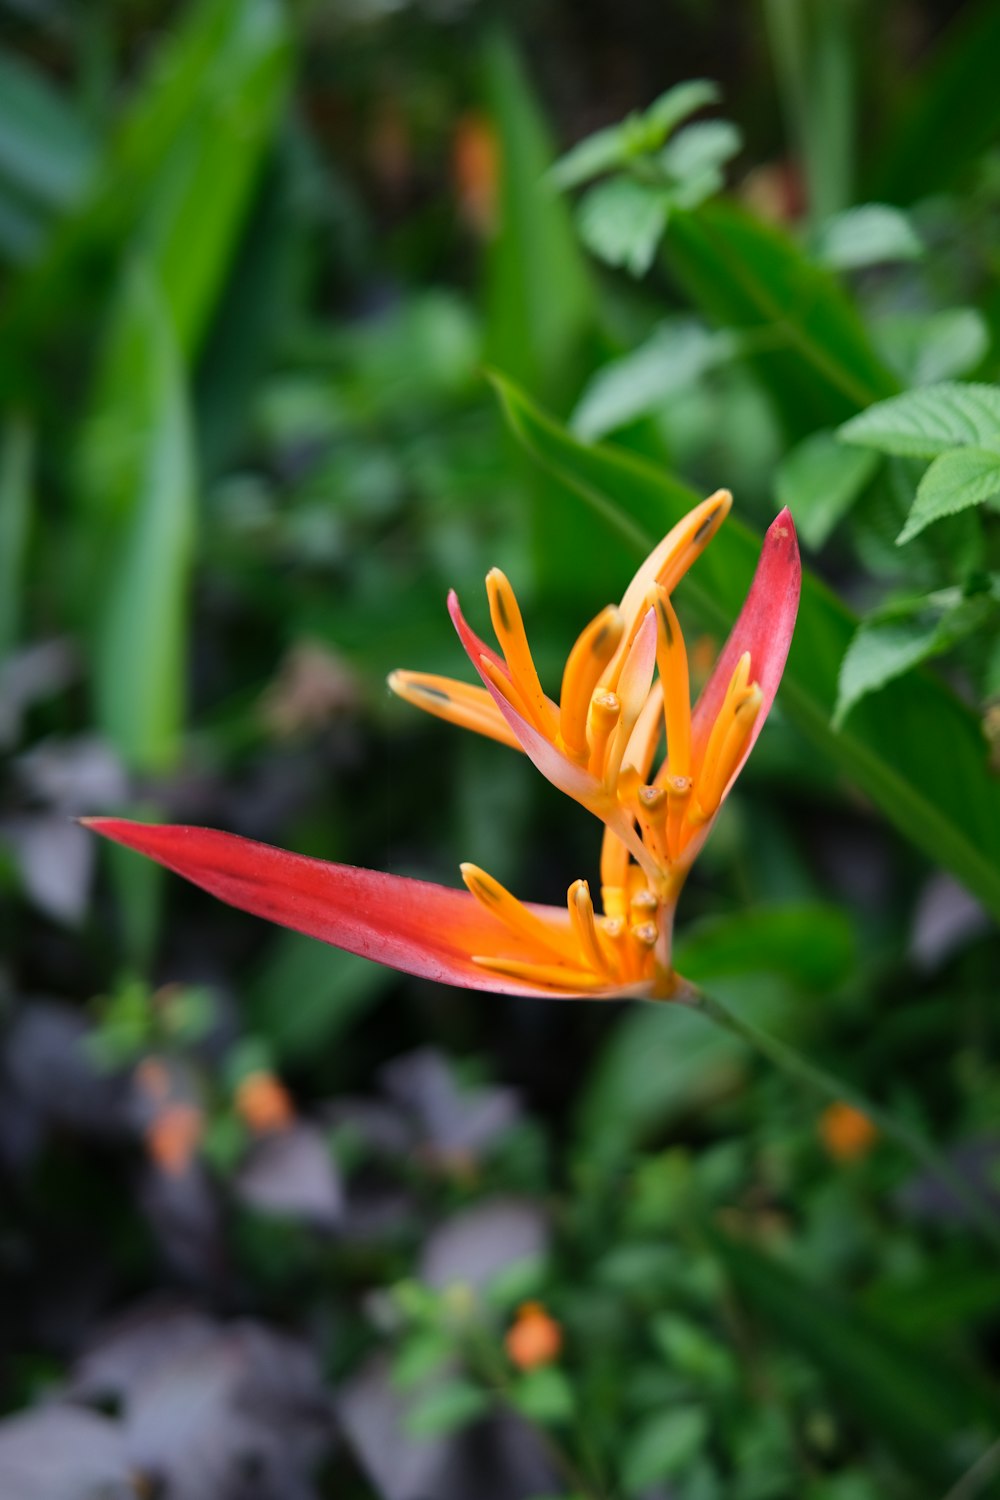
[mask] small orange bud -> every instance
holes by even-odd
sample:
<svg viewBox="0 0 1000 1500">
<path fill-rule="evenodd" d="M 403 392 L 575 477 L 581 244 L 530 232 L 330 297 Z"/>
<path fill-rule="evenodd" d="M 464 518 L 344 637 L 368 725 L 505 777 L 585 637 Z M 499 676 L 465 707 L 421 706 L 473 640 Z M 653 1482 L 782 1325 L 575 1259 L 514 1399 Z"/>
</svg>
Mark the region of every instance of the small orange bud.
<svg viewBox="0 0 1000 1500">
<path fill-rule="evenodd" d="M 453 144 L 453 175 L 461 213 L 464 219 L 475 232 L 484 237 L 492 233 L 496 226 L 499 166 L 499 150 L 495 132 L 487 117 L 469 112 L 457 122 Z"/>
<path fill-rule="evenodd" d="M 548 1313 L 542 1305 L 536 1302 L 526 1302 L 518 1309 L 516 1321 L 508 1330 L 504 1340 L 507 1353 L 512 1363 L 522 1370 L 530 1370 L 553 1362 L 560 1354 L 563 1340 L 561 1327 Z"/>
<path fill-rule="evenodd" d="M 823 1145 L 832 1159 L 843 1162 L 857 1160 L 867 1155 L 878 1135 L 877 1128 L 868 1116 L 846 1102 L 836 1101 L 824 1110 L 819 1121 L 819 1130 Z"/>
<path fill-rule="evenodd" d="M 246 1075 L 237 1087 L 235 1098 L 235 1109 L 253 1132 L 260 1134 L 280 1131 L 288 1127 L 294 1116 L 294 1108 L 288 1092 L 282 1083 L 269 1071 L 257 1070 Z"/>
<path fill-rule="evenodd" d="M 154 1119 L 147 1129 L 145 1137 L 147 1148 L 152 1159 L 163 1171 L 173 1176 L 182 1175 L 191 1162 L 202 1136 L 204 1123 L 201 1110 L 191 1103 L 176 1102 L 166 1106 Z"/>
</svg>

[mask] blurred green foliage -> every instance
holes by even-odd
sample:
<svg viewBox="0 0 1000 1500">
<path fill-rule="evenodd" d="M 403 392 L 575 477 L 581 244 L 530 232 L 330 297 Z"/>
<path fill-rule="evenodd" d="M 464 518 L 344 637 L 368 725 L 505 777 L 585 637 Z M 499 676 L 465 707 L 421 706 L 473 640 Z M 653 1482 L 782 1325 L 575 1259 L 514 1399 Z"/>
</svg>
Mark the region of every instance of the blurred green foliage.
<svg viewBox="0 0 1000 1500">
<path fill-rule="evenodd" d="M 314 1477 L 263 1492 L 409 1499 L 414 1472 L 440 1500 L 465 1500 L 487 1429 L 498 1496 L 710 1500 L 935 1500 L 996 1494 L 998 1271 L 955 1195 L 879 1134 L 770 1070 L 734 1038 L 679 1007 L 539 1006 L 441 991 L 237 916 L 123 858 L 105 863 L 70 816 L 118 810 L 214 824 L 320 856 L 451 881 L 460 858 L 480 861 L 528 899 L 562 899 L 570 878 L 597 875 L 594 830 L 505 749 L 418 718 L 383 688 L 389 669 L 461 670 L 444 602 L 450 586 L 481 625 L 485 570 L 502 565 L 523 597 L 543 679 L 677 516 L 719 484 L 734 490 L 737 510 L 676 595 L 699 680 L 735 616 L 771 515 L 790 506 L 808 563 L 800 619 L 778 707 L 681 904 L 677 967 L 934 1140 L 961 1181 L 995 1205 L 997 1191 L 1000 680 L 1000 143 L 996 5 L 860 4 L 807 0 L 673 5 L 668 64 L 658 23 L 615 16 L 617 76 L 598 23 L 563 6 L 300 6 L 278 0 L 148 0 L 91 7 L 0 5 L 0 928 L 0 1255 L 3 1259 L 0 1478 L 13 1414 L 73 1388 L 102 1320 L 166 1285 L 212 1316 L 293 1330 L 318 1357 L 343 1436 Z M 559 1326 L 560 1352 L 528 1369 L 510 1355 L 519 1306 L 533 1301 Z"/>
</svg>

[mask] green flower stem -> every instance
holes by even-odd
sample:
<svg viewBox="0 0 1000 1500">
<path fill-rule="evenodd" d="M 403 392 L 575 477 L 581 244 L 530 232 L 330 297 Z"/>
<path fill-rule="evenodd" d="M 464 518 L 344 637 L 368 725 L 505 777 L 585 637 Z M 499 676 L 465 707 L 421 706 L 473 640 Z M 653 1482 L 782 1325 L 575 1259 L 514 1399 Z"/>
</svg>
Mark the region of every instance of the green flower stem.
<svg viewBox="0 0 1000 1500">
<path fill-rule="evenodd" d="M 844 1100 L 872 1120 L 886 1137 L 893 1140 L 909 1153 L 919 1165 L 945 1186 L 960 1203 L 985 1239 L 996 1249 L 1000 1251 L 1000 1217 L 990 1203 L 962 1178 L 943 1154 L 917 1131 L 865 1097 L 861 1092 L 810 1061 L 791 1045 L 762 1031 L 714 997 L 687 983 L 676 998 L 702 1014 L 722 1029 L 737 1037 L 792 1078 L 832 1100 Z"/>
</svg>

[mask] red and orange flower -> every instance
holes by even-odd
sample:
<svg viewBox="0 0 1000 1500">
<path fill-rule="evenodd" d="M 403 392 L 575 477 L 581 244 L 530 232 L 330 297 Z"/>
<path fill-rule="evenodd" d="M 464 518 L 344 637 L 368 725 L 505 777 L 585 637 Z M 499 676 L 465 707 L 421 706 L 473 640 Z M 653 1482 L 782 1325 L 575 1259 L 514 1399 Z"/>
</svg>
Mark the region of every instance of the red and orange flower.
<svg viewBox="0 0 1000 1500">
<path fill-rule="evenodd" d="M 467 625 L 454 594 L 448 599 L 452 620 L 482 684 L 472 684 L 410 671 L 392 673 L 392 690 L 418 707 L 524 752 L 545 777 L 604 823 L 599 907 L 584 879 L 571 883 L 565 909 L 522 903 L 479 866 L 463 864 L 464 891 L 312 859 L 213 830 L 96 818 L 83 820 L 94 830 L 159 862 L 234 906 L 406 972 L 465 987 L 532 996 L 672 998 L 682 987 L 670 961 L 674 910 L 682 885 L 766 719 L 784 668 L 798 605 L 801 571 L 794 527 L 787 509 L 770 526 L 744 607 L 696 705 L 691 708 L 687 652 L 670 595 L 719 528 L 732 505 L 728 491 L 718 491 L 675 526 L 640 567 L 617 606 L 611 604 L 584 628 L 567 657 L 558 703 L 542 690 L 513 588 L 498 569 L 486 577 L 490 612 L 500 651 L 487 646 Z"/>
</svg>

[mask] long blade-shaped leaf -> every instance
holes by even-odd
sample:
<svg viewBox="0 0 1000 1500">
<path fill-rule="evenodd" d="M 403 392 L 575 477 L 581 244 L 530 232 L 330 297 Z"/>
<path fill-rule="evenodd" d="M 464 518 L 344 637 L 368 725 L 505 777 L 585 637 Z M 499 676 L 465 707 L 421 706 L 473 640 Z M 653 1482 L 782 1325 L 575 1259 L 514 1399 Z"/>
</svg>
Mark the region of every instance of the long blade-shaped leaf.
<svg viewBox="0 0 1000 1500">
<path fill-rule="evenodd" d="M 856 619 L 818 579 L 804 574 L 798 623 L 779 696 L 791 718 L 876 804 L 907 838 L 954 873 L 1000 918 L 1000 787 L 988 771 L 986 749 L 976 717 L 934 677 L 910 672 L 860 704 L 839 732 L 831 727 L 840 665 L 856 628 Z M 635 457 L 612 448 L 583 446 L 533 405 L 515 386 L 502 378 L 496 381 L 511 425 L 530 450 L 643 553 L 699 499 L 690 489 Z M 752 578 L 761 542 L 749 528 L 730 518 L 684 584 L 684 597 L 708 628 L 720 631 L 730 627 Z"/>
<path fill-rule="evenodd" d="M 162 772 L 176 762 L 183 722 L 186 643 L 186 599 L 193 541 L 195 466 L 187 390 L 173 326 L 160 289 L 145 267 L 135 266 L 126 280 L 116 339 L 130 358 L 112 361 L 119 375 L 107 407 L 98 417 L 105 443 L 126 460 L 107 468 L 120 493 L 110 498 L 121 520 L 112 534 L 116 554 L 104 559 L 107 579 L 96 669 L 97 720 L 130 766 L 143 771 Z"/>
</svg>

